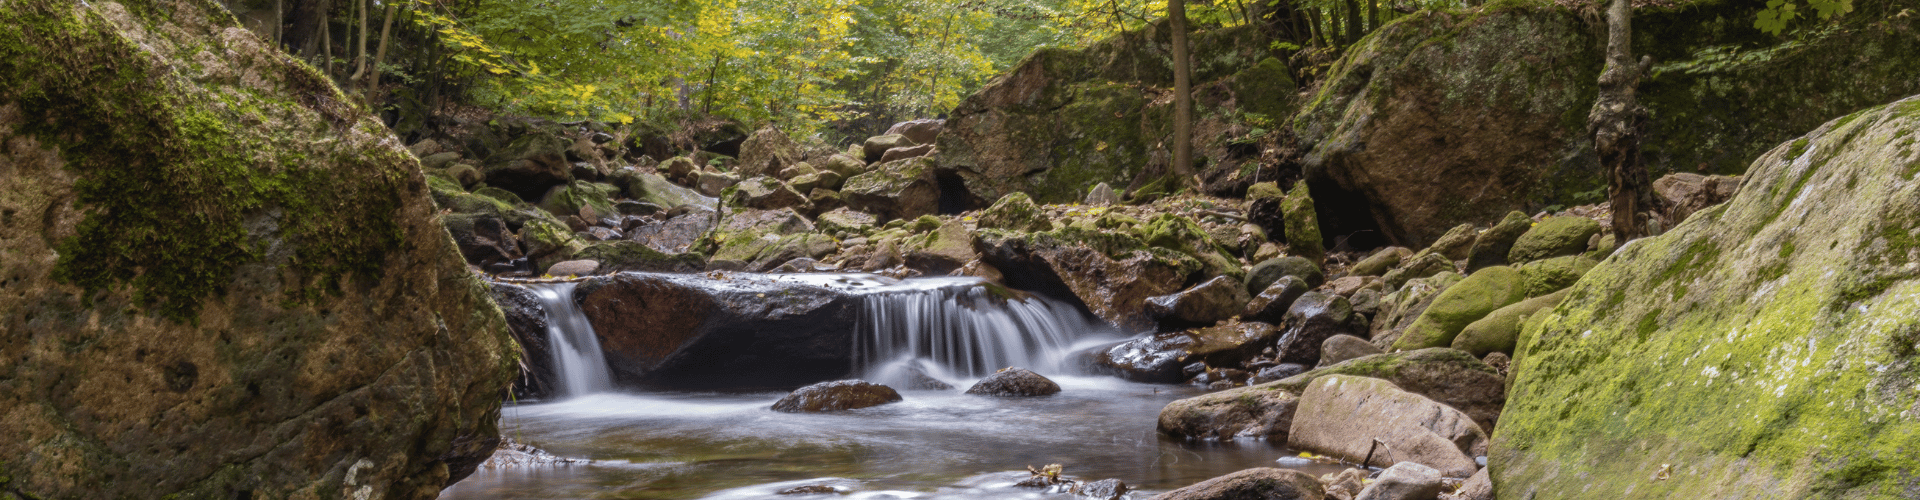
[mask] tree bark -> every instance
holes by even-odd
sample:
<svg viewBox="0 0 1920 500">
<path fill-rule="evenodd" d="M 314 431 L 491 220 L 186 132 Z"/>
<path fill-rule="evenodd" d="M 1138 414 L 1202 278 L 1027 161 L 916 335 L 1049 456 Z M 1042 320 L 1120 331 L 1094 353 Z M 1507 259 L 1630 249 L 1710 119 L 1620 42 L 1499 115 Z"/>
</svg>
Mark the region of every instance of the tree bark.
<svg viewBox="0 0 1920 500">
<path fill-rule="evenodd" d="M 396 3 L 389 3 L 385 9 L 383 27 L 380 36 L 379 47 L 375 56 L 367 80 L 366 101 L 368 109 L 372 109 L 375 103 L 374 95 L 378 88 L 380 79 L 380 72 L 379 67 L 384 61 L 384 57 L 391 42 L 391 30 L 395 15 Z"/>
<path fill-rule="evenodd" d="M 358 11 L 358 22 L 360 31 L 355 52 L 355 70 L 349 78 L 350 82 L 357 84 L 364 76 L 367 64 L 367 44 L 369 36 L 369 6 L 370 0 L 360 0 L 357 5 Z"/>
<path fill-rule="evenodd" d="M 1313 46 L 1320 47 L 1325 47 L 1330 45 L 1330 38 L 1326 37 L 1325 30 L 1321 24 L 1322 17 L 1319 13 L 1320 9 L 1314 8 L 1307 8 L 1306 12 L 1309 18 L 1310 37 Z"/>
<path fill-rule="evenodd" d="M 1363 0 L 1367 3 L 1368 27 L 1362 34 L 1377 30 L 1381 25 L 1380 12 L 1378 6 L 1379 0 Z"/>
<path fill-rule="evenodd" d="M 302 57 L 309 58 L 318 53 L 320 43 L 329 27 L 329 14 L 332 8 L 332 0 L 296 0 L 289 21 L 290 29 L 283 34 L 283 43 Z"/>
<path fill-rule="evenodd" d="M 1192 109 L 1189 50 L 1187 36 L 1187 23 L 1184 4 L 1186 0 L 1168 0 L 1168 14 L 1171 26 L 1172 54 L 1175 84 L 1172 163 L 1173 171 L 1179 177 L 1181 185 L 1188 183 L 1193 176 L 1191 143 Z"/>
<path fill-rule="evenodd" d="M 1344 0 L 1346 19 L 1342 43 L 1343 46 L 1350 46 L 1356 43 L 1359 39 L 1364 28 L 1364 23 L 1361 17 L 1360 7 L 1355 0 Z"/>
<path fill-rule="evenodd" d="M 1599 79 L 1599 95 L 1589 115 L 1589 129 L 1593 136 L 1595 148 L 1602 165 L 1609 172 L 1609 195 L 1612 211 L 1612 228 L 1619 244 L 1650 235 L 1648 224 L 1655 207 L 1639 145 L 1647 117 L 1647 110 L 1637 102 L 1636 88 L 1650 61 L 1644 59 L 1636 65 L 1631 54 L 1631 12 L 1628 0 L 1612 0 L 1607 15 L 1609 29 L 1605 68 Z"/>
</svg>

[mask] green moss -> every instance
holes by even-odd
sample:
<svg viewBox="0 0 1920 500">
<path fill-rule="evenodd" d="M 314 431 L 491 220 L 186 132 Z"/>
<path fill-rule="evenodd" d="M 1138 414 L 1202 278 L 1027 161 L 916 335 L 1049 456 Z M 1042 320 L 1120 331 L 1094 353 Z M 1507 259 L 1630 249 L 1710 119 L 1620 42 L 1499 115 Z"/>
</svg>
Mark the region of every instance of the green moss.
<svg viewBox="0 0 1920 500">
<path fill-rule="evenodd" d="M 76 178 L 75 201 L 87 215 L 72 238 L 59 242 L 54 278 L 94 293 L 129 287 L 135 305 L 175 321 L 192 322 L 202 299 L 222 294 L 238 266 L 268 258 L 265 241 L 285 239 L 293 250 L 287 266 L 298 273 L 289 295 L 302 302 L 337 292 L 348 277 L 375 278 L 387 254 L 400 246 L 401 231 L 394 216 L 416 163 L 403 152 L 383 150 L 370 156 L 343 153 L 312 159 L 288 153 L 301 147 L 295 138 L 266 137 L 236 125 L 320 109 L 325 116 L 346 98 L 320 80 L 308 103 L 281 102 L 254 93 L 242 99 L 248 106 L 224 106 L 221 97 L 198 89 L 185 77 L 151 59 L 102 19 L 68 17 L 79 10 L 33 3 L 0 10 L 0 21 L 16 28 L 0 36 L 0 99 L 21 105 L 21 130 L 60 150 Z M 310 85 L 295 68 L 275 77 L 292 86 Z M 278 232 L 258 235 L 254 228 L 275 227 Z M 372 121 L 334 122 L 336 128 Z"/>
</svg>

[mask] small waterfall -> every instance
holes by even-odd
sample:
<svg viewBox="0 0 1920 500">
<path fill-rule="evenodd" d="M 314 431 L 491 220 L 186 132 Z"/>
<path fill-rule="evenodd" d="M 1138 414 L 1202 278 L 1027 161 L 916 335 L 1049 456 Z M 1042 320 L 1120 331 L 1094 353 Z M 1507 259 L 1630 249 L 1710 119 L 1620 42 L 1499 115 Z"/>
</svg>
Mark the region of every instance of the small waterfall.
<svg viewBox="0 0 1920 500">
<path fill-rule="evenodd" d="M 918 375 L 947 380 L 979 378 L 1011 365 L 1044 373 L 1061 373 L 1066 366 L 1064 359 L 1077 339 L 1107 331 L 1104 324 L 1096 324 L 1071 305 L 987 285 L 981 280 L 969 278 L 918 279 L 863 296 L 863 316 L 856 338 L 855 361 L 867 380 L 913 388 Z"/>
<path fill-rule="evenodd" d="M 547 315 L 549 349 L 552 353 L 557 375 L 555 398 L 568 397 L 608 391 L 612 387 L 609 369 L 595 332 L 586 317 L 573 300 L 573 293 L 577 284 L 572 282 L 534 283 L 527 285 L 538 297 Z"/>
</svg>

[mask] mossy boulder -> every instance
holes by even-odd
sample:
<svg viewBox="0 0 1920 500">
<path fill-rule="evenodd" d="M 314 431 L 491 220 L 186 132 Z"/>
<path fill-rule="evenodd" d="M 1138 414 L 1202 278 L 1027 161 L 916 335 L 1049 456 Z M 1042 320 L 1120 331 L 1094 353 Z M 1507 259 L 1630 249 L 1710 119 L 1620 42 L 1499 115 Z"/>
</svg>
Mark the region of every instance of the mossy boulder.
<svg viewBox="0 0 1920 500">
<path fill-rule="evenodd" d="M 1150 328 L 1155 324 L 1144 311 L 1145 298 L 1175 292 L 1209 277 L 1202 263 L 1186 254 L 1148 245 L 1127 233 L 1068 226 L 1045 232 L 1014 232 L 990 229 L 981 231 L 974 242 L 981 260 L 1004 273 L 1004 283 L 1013 288 L 1036 292 L 1061 300 L 1084 305 L 1095 315 L 1118 327 L 1135 331 Z"/>
<path fill-rule="evenodd" d="M 1362 356 L 1254 387 L 1298 394 L 1305 391 L 1310 384 L 1325 376 L 1336 375 L 1358 376 L 1387 380 L 1404 390 L 1424 396 L 1464 412 L 1484 429 L 1494 429 L 1506 400 L 1505 379 L 1498 371 L 1466 352 L 1447 348 L 1430 348 L 1418 350 Z"/>
<path fill-rule="evenodd" d="M 1574 216 L 1558 216 L 1546 218 L 1536 224 L 1514 241 L 1508 255 L 1507 261 L 1515 265 L 1547 258 L 1579 254 L 1586 251 L 1591 237 L 1601 232 L 1600 224 L 1590 218 Z"/>
<path fill-rule="evenodd" d="M 757 176 L 743 180 L 734 187 L 727 199 L 730 204 L 743 207 L 768 210 L 804 206 L 808 200 L 807 196 L 800 193 L 778 179 L 770 176 Z"/>
<path fill-rule="evenodd" d="M 543 196 L 538 207 L 561 219 L 578 214 L 590 224 L 596 223 L 601 218 L 617 217 L 617 213 L 614 209 L 611 200 L 619 191 L 617 187 L 606 184 L 577 181 L 571 183 L 555 186 Z M 582 208 L 590 208 L 591 212 L 583 211 Z"/>
<path fill-rule="evenodd" d="M 1364 259 L 1352 265 L 1349 269 L 1348 274 L 1354 276 L 1380 276 L 1399 266 L 1403 259 L 1411 257 L 1413 252 L 1405 247 L 1388 247 L 1377 250 Z"/>
<path fill-rule="evenodd" d="M 1574 498 L 1667 497 L 1895 498 L 1909 496 L 1916 484 L 1906 471 L 1920 470 L 1920 422 L 1912 417 L 1920 395 L 1911 389 L 1920 377 L 1920 327 L 1913 312 L 1920 304 L 1920 283 L 1913 270 L 1920 259 L 1920 185 L 1915 185 L 1914 131 L 1920 128 L 1920 98 L 1911 98 L 1829 122 L 1802 138 L 1780 145 L 1750 165 L 1745 185 L 1732 201 L 1699 212 L 1665 234 L 1627 244 L 1575 285 L 1560 305 L 1536 314 L 1518 344 L 1510 404 L 1489 456 L 1496 493 L 1503 498 L 1552 491 Z"/>
<path fill-rule="evenodd" d="M 702 195 L 695 190 L 678 185 L 655 173 L 641 172 L 630 177 L 626 183 L 627 192 L 636 200 L 652 203 L 664 209 L 670 209 L 685 205 L 693 205 L 711 209 L 715 204 L 714 199 Z"/>
<path fill-rule="evenodd" d="M 923 157 L 903 160 L 877 165 L 870 171 L 847 179 L 840 192 L 847 206 L 878 216 L 884 220 L 907 219 L 936 213 L 940 205 L 940 191 L 934 179 L 934 172 L 930 160 Z"/>
<path fill-rule="evenodd" d="M 772 176 L 784 169 L 799 162 L 802 155 L 799 147 L 783 132 L 772 126 L 768 126 L 756 131 L 741 144 L 737 163 L 732 171 L 746 179 L 758 176 Z"/>
<path fill-rule="evenodd" d="M 1482 357 L 1495 352 L 1512 354 L 1523 322 L 1532 315 L 1546 308 L 1556 306 L 1565 295 L 1565 290 L 1532 298 L 1501 308 L 1466 326 L 1451 344 L 1451 348 Z"/>
<path fill-rule="evenodd" d="M 1003 229 L 1015 231 L 1047 231 L 1053 229 L 1053 223 L 1025 193 L 1016 192 L 1003 197 L 979 215 L 977 225 L 983 229 Z"/>
<path fill-rule="evenodd" d="M 0 496 L 27 498 L 373 498 L 432 499 L 445 486 L 470 474 L 498 445 L 501 398 L 520 362 L 503 315 L 439 221 L 427 177 L 395 135 L 312 68 L 244 29 L 216 2 L 0 1 L 0 144 L 0 266 L 7 293 L 0 297 L 1 409 Z"/>
<path fill-rule="evenodd" d="M 831 234 L 843 234 L 851 236 L 865 235 L 876 226 L 877 218 L 870 214 L 842 207 L 822 214 L 816 220 L 816 226 L 821 232 Z"/>
<path fill-rule="evenodd" d="M 1482 268 L 1507 264 L 1514 245 L 1518 239 L 1533 228 L 1533 220 L 1522 212 L 1515 211 L 1507 214 L 1501 221 L 1485 231 L 1478 234 L 1469 252 L 1467 268 L 1469 272 L 1476 271 Z"/>
<path fill-rule="evenodd" d="M 1133 226 L 1134 233 L 1148 246 L 1183 253 L 1201 262 L 1205 267 L 1205 273 L 1214 276 L 1229 276 L 1237 280 L 1246 276 L 1238 260 L 1230 250 L 1191 218 L 1181 215 L 1161 213 L 1142 223 Z"/>
<path fill-rule="evenodd" d="M 1500 308 L 1520 301 L 1527 297 L 1522 273 L 1511 267 L 1499 266 L 1479 270 L 1440 294 L 1405 331 L 1393 345 L 1397 351 L 1449 346 L 1460 331 L 1469 324 Z"/>
<path fill-rule="evenodd" d="M 1385 287 L 1389 289 L 1397 289 L 1411 280 L 1434 276 L 1446 272 L 1455 272 L 1459 271 L 1454 262 L 1437 253 L 1424 253 L 1401 263 L 1400 267 L 1387 272 L 1381 277 Z"/>
<path fill-rule="evenodd" d="M 1535 297 L 1562 290 L 1572 285 L 1599 263 L 1585 256 L 1570 255 L 1526 263 L 1518 267 L 1521 273 L 1526 296 Z"/>
<path fill-rule="evenodd" d="M 1464 276 L 1454 272 L 1444 272 L 1431 277 L 1409 280 L 1396 290 L 1380 298 L 1377 310 L 1370 324 L 1372 341 L 1383 349 L 1390 348 L 1399 337 L 1432 303 L 1440 293 L 1463 280 Z"/>
<path fill-rule="evenodd" d="M 1289 193 L 1282 205 L 1285 223 L 1285 232 L 1289 254 L 1304 257 L 1317 263 L 1325 260 L 1326 254 L 1323 244 L 1319 221 L 1309 189 L 1305 181 L 1300 181 Z"/>
<path fill-rule="evenodd" d="M 1295 276 L 1303 280 L 1308 288 L 1317 287 L 1325 282 L 1325 275 L 1318 265 L 1305 257 L 1295 256 L 1287 256 L 1263 261 L 1253 266 L 1248 273 L 1246 284 L 1250 293 L 1257 294 L 1265 290 L 1283 276 Z"/>
<path fill-rule="evenodd" d="M 649 272 L 697 272 L 705 269 L 705 261 L 697 254 L 680 254 L 670 255 L 655 250 L 640 242 L 634 241 L 609 241 L 590 244 L 573 254 L 571 258 L 592 260 L 600 263 L 596 274 L 632 271 Z"/>
</svg>

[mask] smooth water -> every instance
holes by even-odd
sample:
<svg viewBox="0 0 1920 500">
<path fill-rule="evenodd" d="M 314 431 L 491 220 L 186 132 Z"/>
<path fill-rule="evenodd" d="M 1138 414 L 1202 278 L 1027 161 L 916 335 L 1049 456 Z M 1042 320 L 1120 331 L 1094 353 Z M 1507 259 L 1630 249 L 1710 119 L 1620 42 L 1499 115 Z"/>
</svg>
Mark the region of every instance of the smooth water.
<svg viewBox="0 0 1920 500">
<path fill-rule="evenodd" d="M 530 283 L 526 285 L 538 298 L 547 314 L 548 342 L 557 372 L 557 397 L 571 397 L 612 391 L 611 375 L 598 339 L 585 315 L 581 313 L 572 295 L 577 283 L 571 282 L 554 282 L 550 283 Z"/>
<path fill-rule="evenodd" d="M 594 348 L 560 360 L 563 374 L 572 397 L 505 408 L 501 428 L 509 437 L 563 457 L 591 459 L 593 463 L 551 467 L 482 469 L 441 494 L 447 500 L 510 498 L 747 499 L 795 498 L 777 492 L 802 485 L 832 485 L 853 498 L 987 499 L 1072 498 L 1070 494 L 1012 486 L 1028 476 L 1026 468 L 1062 463 L 1066 475 L 1090 481 L 1115 477 L 1140 490 L 1135 499 L 1251 467 L 1292 466 L 1316 474 L 1338 471 L 1338 466 L 1275 462 L 1294 455 L 1277 444 L 1251 440 L 1222 443 L 1190 443 L 1161 437 L 1156 430 L 1158 412 L 1170 401 L 1203 393 L 1192 387 L 1132 383 L 1108 377 L 1078 375 L 1068 353 L 1121 337 L 1067 304 L 988 287 L 973 278 L 942 278 L 901 281 L 854 275 L 786 275 L 767 278 L 857 292 L 864 311 L 855 350 L 856 376 L 904 389 L 915 371 L 955 386 L 950 390 L 902 390 L 903 402 L 844 412 L 809 414 L 774 413 L 769 407 L 786 393 L 619 393 L 605 391 L 605 365 L 591 331 L 569 299 L 548 306 L 550 322 L 569 348 L 590 345 Z M 1048 376 L 1064 387 L 1060 394 L 1033 398 L 1001 398 L 965 395 L 962 391 L 979 378 L 1006 366 L 1026 367 Z M 600 369 L 599 379 L 576 381 L 580 363 Z M 570 299 L 571 284 L 536 291 Z M 556 340 L 556 353 L 572 352 Z"/>
</svg>

